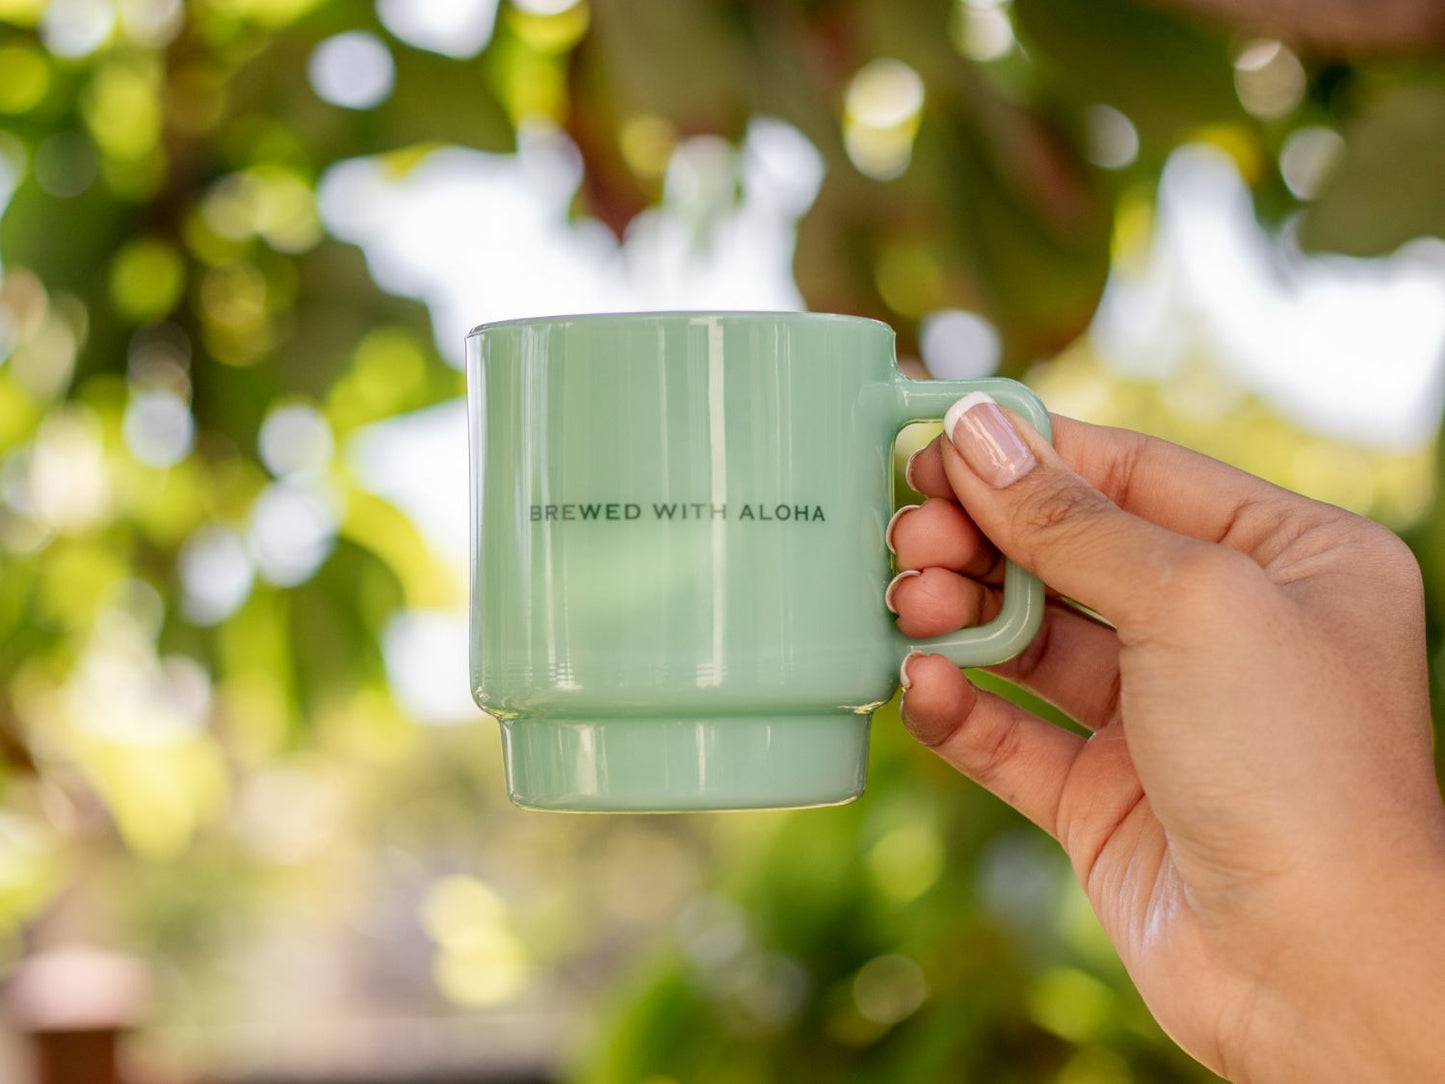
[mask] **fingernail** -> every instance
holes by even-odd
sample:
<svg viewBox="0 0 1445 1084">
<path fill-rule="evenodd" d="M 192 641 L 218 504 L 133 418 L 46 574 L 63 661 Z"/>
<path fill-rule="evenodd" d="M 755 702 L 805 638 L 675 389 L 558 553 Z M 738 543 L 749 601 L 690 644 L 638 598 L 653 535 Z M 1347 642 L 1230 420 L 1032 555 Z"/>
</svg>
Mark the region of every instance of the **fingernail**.
<svg viewBox="0 0 1445 1084">
<path fill-rule="evenodd" d="M 890 552 L 896 554 L 896 549 L 893 542 L 893 531 L 900 517 L 906 512 L 921 507 L 917 504 L 910 504 L 901 507 L 892 515 L 885 530 L 885 544 Z"/>
<path fill-rule="evenodd" d="M 888 610 L 896 615 L 898 613 L 893 603 L 893 596 L 900 583 L 907 578 L 920 575 L 920 570 L 908 570 L 899 573 L 889 583 L 885 591 L 885 604 Z"/>
<path fill-rule="evenodd" d="M 915 462 L 919 456 L 927 447 L 926 445 L 914 451 L 910 456 L 905 465 L 904 477 L 907 484 L 911 489 L 917 491 L 918 487 L 913 478 L 913 471 Z"/>
<path fill-rule="evenodd" d="M 992 397 L 982 392 L 973 392 L 956 401 L 945 414 L 944 429 L 953 444 L 973 470 L 986 482 L 995 488 L 1005 488 L 1034 468 L 1037 461 L 1009 418 Z"/>
<path fill-rule="evenodd" d="M 908 674 L 907 670 L 909 662 L 916 657 L 923 657 L 927 653 L 916 649 L 908 652 L 905 656 L 900 667 L 900 685 L 902 690 L 906 692 L 912 687 L 912 681 Z"/>
</svg>

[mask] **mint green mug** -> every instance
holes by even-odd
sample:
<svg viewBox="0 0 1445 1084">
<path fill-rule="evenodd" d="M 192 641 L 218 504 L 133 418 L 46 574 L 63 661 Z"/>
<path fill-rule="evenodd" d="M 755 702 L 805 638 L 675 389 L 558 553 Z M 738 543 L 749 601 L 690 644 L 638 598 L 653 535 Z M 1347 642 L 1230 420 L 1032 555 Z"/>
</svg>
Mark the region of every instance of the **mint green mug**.
<svg viewBox="0 0 1445 1084">
<path fill-rule="evenodd" d="M 1013 380 L 913 381 L 897 372 L 891 327 L 870 319 L 811 313 L 677 312 L 528 319 L 481 325 L 467 336 L 468 409 L 471 446 L 471 687 L 477 703 L 500 722 L 509 796 L 522 807 L 578 811 L 662 811 L 818 806 L 851 801 L 865 786 L 869 716 L 895 694 L 901 660 L 915 647 L 943 654 L 961 666 L 995 664 L 1023 650 L 1040 626 L 1044 591 L 1036 579 L 1011 563 L 1005 572 L 1003 611 L 989 624 L 923 642 L 901 636 L 883 600 L 892 573 L 884 533 L 892 512 L 893 448 L 899 430 L 912 421 L 938 419 L 963 394 L 984 390 L 1048 434 L 1049 417 L 1037 397 Z"/>
</svg>

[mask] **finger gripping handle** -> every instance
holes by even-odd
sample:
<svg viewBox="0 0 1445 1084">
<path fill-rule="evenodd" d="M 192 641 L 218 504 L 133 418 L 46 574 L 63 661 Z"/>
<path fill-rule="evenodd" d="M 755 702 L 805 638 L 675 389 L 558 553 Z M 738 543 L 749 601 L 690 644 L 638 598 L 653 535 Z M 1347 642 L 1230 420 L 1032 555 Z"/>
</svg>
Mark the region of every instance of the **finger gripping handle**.
<svg viewBox="0 0 1445 1084">
<path fill-rule="evenodd" d="M 1039 579 L 1010 560 L 1006 562 L 1001 612 L 988 624 L 929 639 L 912 640 L 899 633 L 899 663 L 912 649 L 944 655 L 961 668 L 998 664 L 1020 653 L 1031 642 L 1041 625 L 1044 608 L 1044 587 Z M 950 405 L 971 392 L 984 392 L 1032 424 L 1046 439 L 1051 437 L 1050 415 L 1036 394 L 1019 382 L 1003 378 L 956 381 L 916 381 L 901 376 L 897 382 L 898 428 L 914 422 L 942 419 Z"/>
</svg>

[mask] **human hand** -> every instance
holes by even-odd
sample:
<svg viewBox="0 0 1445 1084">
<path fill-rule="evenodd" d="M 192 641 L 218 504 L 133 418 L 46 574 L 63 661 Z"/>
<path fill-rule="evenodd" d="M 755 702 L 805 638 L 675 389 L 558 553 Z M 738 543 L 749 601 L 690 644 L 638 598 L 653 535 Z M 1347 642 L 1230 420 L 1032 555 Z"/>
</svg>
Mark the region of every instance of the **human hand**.
<svg viewBox="0 0 1445 1084">
<path fill-rule="evenodd" d="M 1051 594 L 1041 634 L 1024 654 L 991 670 L 1051 701 L 1093 733 L 1088 738 L 1052 725 L 973 684 L 942 656 L 912 654 L 904 663 L 903 721 L 921 741 L 1058 839 L 1125 966 L 1160 1025 L 1193 1056 L 1233 1080 L 1445 1080 L 1445 1034 L 1432 1020 L 1445 971 L 1445 819 L 1433 766 L 1420 574 L 1411 552 L 1388 530 L 1166 442 L 1058 417 L 1053 446 L 985 396 L 974 395 L 950 410 L 945 433 L 913 458 L 909 480 L 929 500 L 895 517 L 888 533 L 902 572 L 888 591 L 901 631 L 916 639 L 950 632 L 997 612 L 1002 553 L 1040 576 L 1050 588 L 1107 618 L 1106 625 Z"/>
</svg>

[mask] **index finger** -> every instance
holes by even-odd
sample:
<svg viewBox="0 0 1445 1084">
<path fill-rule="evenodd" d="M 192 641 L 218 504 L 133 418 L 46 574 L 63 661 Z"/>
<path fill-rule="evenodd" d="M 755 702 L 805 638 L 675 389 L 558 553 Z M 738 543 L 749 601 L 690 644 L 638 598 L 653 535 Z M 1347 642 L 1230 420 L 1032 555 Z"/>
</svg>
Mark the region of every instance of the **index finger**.
<svg viewBox="0 0 1445 1084">
<path fill-rule="evenodd" d="M 1289 506 L 1294 514 L 1317 503 L 1218 460 L 1162 439 L 1122 428 L 1100 426 L 1053 414 L 1053 445 L 1066 464 L 1118 506 L 1142 518 L 1183 535 L 1253 554 L 1278 525 L 1280 507 Z M 909 461 L 908 483 L 927 496 L 956 497 L 945 473 L 938 437 Z"/>
</svg>

